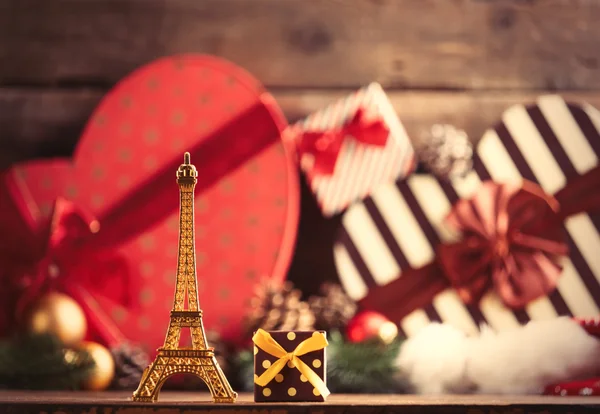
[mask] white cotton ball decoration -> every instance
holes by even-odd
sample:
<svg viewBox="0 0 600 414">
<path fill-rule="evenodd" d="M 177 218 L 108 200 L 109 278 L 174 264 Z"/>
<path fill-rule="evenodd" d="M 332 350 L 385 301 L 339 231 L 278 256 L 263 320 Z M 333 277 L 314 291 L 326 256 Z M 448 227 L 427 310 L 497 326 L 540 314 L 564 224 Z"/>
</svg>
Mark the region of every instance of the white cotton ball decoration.
<svg viewBox="0 0 600 414">
<path fill-rule="evenodd" d="M 407 376 L 408 382 L 414 387 L 416 392 L 424 394 L 465 393 L 473 387 L 465 375 L 466 362 L 471 344 L 468 338 L 460 331 L 449 325 L 433 323 L 423 328 L 416 336 L 404 341 L 397 362 L 402 374 Z"/>
<path fill-rule="evenodd" d="M 600 373 L 600 340 L 588 334 L 576 321 L 566 317 L 545 321 L 533 321 L 522 327 L 511 331 L 497 333 L 485 326 L 478 337 L 468 337 L 450 325 L 435 323 L 428 325 L 403 344 L 397 362 L 400 369 L 416 392 L 424 394 L 465 393 L 498 394 L 540 394 L 548 384 L 588 378 Z"/>
</svg>

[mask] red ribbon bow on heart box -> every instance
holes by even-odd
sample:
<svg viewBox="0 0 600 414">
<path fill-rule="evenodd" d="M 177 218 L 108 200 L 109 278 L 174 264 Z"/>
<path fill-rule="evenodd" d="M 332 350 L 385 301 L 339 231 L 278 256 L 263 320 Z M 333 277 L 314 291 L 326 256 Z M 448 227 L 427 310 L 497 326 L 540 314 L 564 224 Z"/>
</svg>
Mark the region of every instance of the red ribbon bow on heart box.
<svg viewBox="0 0 600 414">
<path fill-rule="evenodd" d="M 423 267 L 403 272 L 401 277 L 386 285 L 373 288 L 361 302 L 364 307 L 378 311 L 395 320 L 399 320 L 411 312 L 428 304 L 436 295 L 449 287 L 455 288 L 463 301 L 469 304 L 476 304 L 489 289 L 493 288 L 505 305 L 513 309 L 521 309 L 529 302 L 545 295 L 555 289 L 562 270 L 561 258 L 568 253 L 563 226 L 565 219 L 581 212 L 600 212 L 600 167 L 595 167 L 586 173 L 569 181 L 565 187 L 553 196 L 547 194 L 536 184 L 526 181 L 520 186 L 485 181 L 481 188 L 472 199 L 459 201 L 453 207 L 447 218 L 447 225 L 461 236 L 458 242 L 438 245 L 436 259 Z"/>
<path fill-rule="evenodd" d="M 297 146 L 300 156 L 307 154 L 314 156 L 314 162 L 313 171 L 315 175 L 333 175 L 339 154 L 346 139 L 350 137 L 363 144 L 381 147 L 385 147 L 390 132 L 384 121 L 378 117 L 368 117 L 363 108 L 357 110 L 353 118 L 347 123 L 339 128 L 320 131 L 302 131 L 299 137 Z"/>
<path fill-rule="evenodd" d="M 46 291 L 61 291 L 66 293 L 77 301 L 82 307 L 87 317 L 91 336 L 99 339 L 109 346 L 113 346 L 123 341 L 124 336 L 100 307 L 93 297 L 101 295 L 110 301 L 130 309 L 136 304 L 129 267 L 118 253 L 110 250 L 98 251 L 92 237 L 100 230 L 99 222 L 84 212 L 73 203 L 63 198 L 57 198 L 51 212 L 49 221 L 40 226 L 35 226 L 30 208 L 22 204 L 26 200 L 18 195 L 27 193 L 25 189 L 17 189 L 20 181 L 11 181 L 6 177 L 4 190 L 8 189 L 12 196 L 12 207 L 17 207 L 20 211 L 13 216 L 13 233 L 16 243 L 11 246 L 4 246 L 0 259 L 1 268 L 0 275 L 3 285 L 1 295 L 3 306 L 9 305 L 9 312 L 1 312 L 0 332 L 12 328 L 28 307 Z"/>
</svg>

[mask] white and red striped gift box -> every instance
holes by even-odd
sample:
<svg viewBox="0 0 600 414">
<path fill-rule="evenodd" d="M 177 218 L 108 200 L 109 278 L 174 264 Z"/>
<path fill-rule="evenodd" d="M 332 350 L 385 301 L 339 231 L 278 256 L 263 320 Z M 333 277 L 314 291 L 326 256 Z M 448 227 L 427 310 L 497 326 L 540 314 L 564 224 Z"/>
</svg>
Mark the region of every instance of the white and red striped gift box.
<svg viewBox="0 0 600 414">
<path fill-rule="evenodd" d="M 371 84 L 309 116 L 291 127 L 290 134 L 297 143 L 302 139 L 302 132 L 335 130 L 350 122 L 360 108 L 381 118 L 389 131 L 388 139 L 384 146 L 370 145 L 358 142 L 350 136 L 345 138 L 339 153 L 333 174 L 327 175 L 315 173 L 315 160 L 313 154 L 300 154 L 299 162 L 324 216 L 329 217 L 342 211 L 355 201 L 363 199 L 379 186 L 390 183 L 398 178 L 407 176 L 414 168 L 414 151 L 406 132 L 387 96 L 378 83 Z"/>
<path fill-rule="evenodd" d="M 351 297 L 364 303 L 381 300 L 376 296 L 383 286 L 389 294 L 409 269 L 417 269 L 433 261 L 436 245 L 453 240 L 442 222 L 457 199 L 472 197 L 485 179 L 498 182 L 519 183 L 525 179 L 539 184 L 547 194 L 552 194 L 564 187 L 567 181 L 597 166 L 600 155 L 600 113 L 594 107 L 565 102 L 559 95 L 541 96 L 533 105 L 511 107 L 503 114 L 501 122 L 486 132 L 477 146 L 473 170 L 465 178 L 444 182 L 430 176 L 413 176 L 379 188 L 366 200 L 351 207 L 344 215 L 334 248 L 335 263 L 342 283 Z M 427 306 L 413 310 L 396 321 L 408 337 L 431 321 L 447 322 L 469 333 L 475 333 L 483 322 L 500 331 L 511 329 L 530 320 L 547 319 L 562 315 L 581 317 L 596 317 L 600 312 L 600 216 L 582 213 L 565 220 L 566 239 L 570 252 L 563 262 L 563 271 L 556 290 L 530 303 L 522 310 L 512 310 L 504 306 L 494 291 L 488 291 L 477 306 L 464 304 L 451 287 L 435 295 Z M 385 306 L 392 308 L 400 304 L 391 300 Z"/>
</svg>

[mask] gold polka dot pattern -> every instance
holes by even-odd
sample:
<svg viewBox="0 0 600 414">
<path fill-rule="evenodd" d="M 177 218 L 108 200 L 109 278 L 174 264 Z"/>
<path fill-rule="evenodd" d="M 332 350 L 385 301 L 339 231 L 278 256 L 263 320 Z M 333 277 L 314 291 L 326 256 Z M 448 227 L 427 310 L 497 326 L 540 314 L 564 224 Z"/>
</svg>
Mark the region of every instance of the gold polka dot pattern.
<svg viewBox="0 0 600 414">
<path fill-rule="evenodd" d="M 42 216 L 47 217 L 50 215 L 52 208 L 51 204 L 47 202 L 45 202 L 40 205 L 40 212 Z"/>
<path fill-rule="evenodd" d="M 91 200 L 91 204 L 96 208 L 98 208 L 103 205 L 104 201 L 104 196 L 101 194 L 93 194 Z"/>
<path fill-rule="evenodd" d="M 153 291 L 148 288 L 144 288 L 140 293 L 140 303 L 143 305 L 148 306 L 152 304 L 153 300 Z"/>
<path fill-rule="evenodd" d="M 106 123 L 106 118 L 104 115 L 100 114 L 98 114 L 95 118 L 95 122 L 97 126 L 104 126 Z"/>
<path fill-rule="evenodd" d="M 158 140 L 159 135 L 157 131 L 154 129 L 147 129 L 144 135 L 145 140 L 147 144 L 155 144 Z"/>
<path fill-rule="evenodd" d="M 144 330 L 145 331 L 149 329 L 151 325 L 150 319 L 145 315 L 144 315 L 139 318 L 138 322 L 140 329 Z"/>
<path fill-rule="evenodd" d="M 41 181 L 41 185 L 44 189 L 48 190 L 52 188 L 52 179 L 49 177 L 43 177 Z"/>
<path fill-rule="evenodd" d="M 123 97 L 121 101 L 123 107 L 126 108 L 131 108 L 132 104 L 132 97 L 127 95 Z"/>
<path fill-rule="evenodd" d="M 129 135 L 131 132 L 132 128 L 130 123 L 128 122 L 124 122 L 119 128 L 120 133 L 125 136 Z"/>
<path fill-rule="evenodd" d="M 120 189 L 124 189 L 130 186 L 131 180 L 128 176 L 120 176 L 117 183 L 117 187 Z"/>
<path fill-rule="evenodd" d="M 70 185 L 66 187 L 66 194 L 69 199 L 73 199 L 77 197 L 78 193 L 78 191 L 77 187 L 73 185 Z"/>
<path fill-rule="evenodd" d="M 174 111 L 171 117 L 171 121 L 174 125 L 178 125 L 179 126 L 183 124 L 185 119 L 185 115 L 183 111 L 179 110 L 175 110 L 177 111 Z"/>
<path fill-rule="evenodd" d="M 126 311 L 123 308 L 119 307 L 114 307 L 111 313 L 111 317 L 117 322 L 121 322 L 125 319 L 126 315 Z"/>
<path fill-rule="evenodd" d="M 123 162 L 123 163 L 127 163 L 131 161 L 132 157 L 132 153 L 130 149 L 126 148 L 122 148 L 119 152 L 118 156 L 119 160 Z"/>
<path fill-rule="evenodd" d="M 154 270 L 154 268 L 151 262 L 142 262 L 140 266 L 140 270 L 141 274 L 145 277 L 148 277 L 153 274 Z"/>
<path fill-rule="evenodd" d="M 140 244 L 143 250 L 148 251 L 152 250 L 156 247 L 156 243 L 154 238 L 151 234 L 146 234 L 140 238 Z"/>
</svg>

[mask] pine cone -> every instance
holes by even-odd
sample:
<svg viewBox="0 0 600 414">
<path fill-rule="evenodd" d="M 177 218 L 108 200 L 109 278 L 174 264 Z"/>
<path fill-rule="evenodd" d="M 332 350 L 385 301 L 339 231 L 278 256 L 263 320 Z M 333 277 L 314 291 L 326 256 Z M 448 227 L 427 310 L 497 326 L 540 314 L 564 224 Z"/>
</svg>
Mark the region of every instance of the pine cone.
<svg viewBox="0 0 600 414">
<path fill-rule="evenodd" d="M 111 386 L 112 389 L 135 389 L 138 385 L 144 370 L 150 364 L 149 356 L 140 348 L 125 342 L 115 347 L 110 350 L 115 363 L 115 374 Z"/>
<path fill-rule="evenodd" d="M 455 177 L 462 177 L 472 169 L 472 161 L 473 149 L 468 137 L 464 131 L 457 129 L 451 125 L 441 124 L 437 124 L 432 126 L 431 130 L 426 133 L 422 140 L 415 145 L 417 156 L 423 168 L 428 172 L 433 174 L 442 179 L 449 179 Z"/>
<path fill-rule="evenodd" d="M 266 330 L 312 330 L 314 327 L 314 316 L 308 304 L 301 300 L 302 293 L 297 289 L 294 288 L 291 282 L 287 281 L 281 284 L 268 281 L 259 285 L 256 289 L 255 296 L 251 299 L 250 306 L 250 310 L 245 320 L 247 333 L 251 335 L 259 328 Z"/>
<path fill-rule="evenodd" d="M 315 329 L 324 330 L 328 332 L 335 330 L 343 331 L 349 320 L 356 314 L 357 308 L 356 302 L 347 295 L 339 284 L 327 282 L 320 286 L 320 295 L 309 298 L 309 304 L 311 309 L 315 315 Z"/>
</svg>

